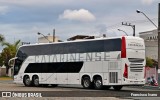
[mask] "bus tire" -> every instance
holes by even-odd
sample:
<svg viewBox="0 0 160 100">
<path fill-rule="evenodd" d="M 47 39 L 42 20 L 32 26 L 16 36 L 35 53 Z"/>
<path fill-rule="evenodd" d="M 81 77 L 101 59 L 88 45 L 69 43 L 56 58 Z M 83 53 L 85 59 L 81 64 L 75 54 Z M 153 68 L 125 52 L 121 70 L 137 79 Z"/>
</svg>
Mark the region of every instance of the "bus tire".
<svg viewBox="0 0 160 100">
<path fill-rule="evenodd" d="M 33 76 L 33 85 L 37 87 L 40 86 L 39 81 L 39 80 L 38 76 Z"/>
<path fill-rule="evenodd" d="M 118 90 L 118 91 L 122 89 L 123 86 L 113 86 L 114 90 Z"/>
<path fill-rule="evenodd" d="M 103 87 L 102 78 L 100 77 L 96 77 L 94 80 L 94 88 L 99 90 L 100 89 L 104 88 Z"/>
<path fill-rule="evenodd" d="M 30 80 L 29 76 L 25 76 L 23 80 L 24 85 L 27 86 L 31 86 L 32 84 L 31 80 Z"/>
<path fill-rule="evenodd" d="M 93 86 L 93 85 L 89 77 L 85 77 L 83 78 L 82 79 L 82 84 L 83 88 L 88 89 L 92 88 Z"/>
</svg>

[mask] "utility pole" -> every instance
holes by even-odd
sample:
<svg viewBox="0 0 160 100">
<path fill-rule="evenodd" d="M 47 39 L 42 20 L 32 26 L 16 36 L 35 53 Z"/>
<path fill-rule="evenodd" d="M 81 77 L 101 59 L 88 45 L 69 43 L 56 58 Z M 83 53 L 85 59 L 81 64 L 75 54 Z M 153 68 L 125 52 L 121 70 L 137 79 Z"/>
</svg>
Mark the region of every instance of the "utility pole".
<svg viewBox="0 0 160 100">
<path fill-rule="evenodd" d="M 158 33 L 158 69 L 160 69 L 160 4 L 159 2 L 158 13 L 158 31 L 157 29 Z"/>
<path fill-rule="evenodd" d="M 36 34 L 41 35 L 50 43 L 51 43 L 50 39 L 49 41 L 48 38 L 45 38 L 47 37 L 43 34 L 39 32 Z"/>
<path fill-rule="evenodd" d="M 133 36 L 135 36 L 135 25 L 131 25 L 131 23 L 128 24 L 127 22 L 125 23 L 122 22 L 122 25 L 129 26 L 131 26 L 133 29 Z"/>
<path fill-rule="evenodd" d="M 55 42 L 55 29 L 53 29 L 53 42 Z"/>
<path fill-rule="evenodd" d="M 156 24 L 143 12 L 139 10 L 136 10 L 137 13 L 142 13 L 153 25 L 157 28 L 158 28 Z"/>
</svg>

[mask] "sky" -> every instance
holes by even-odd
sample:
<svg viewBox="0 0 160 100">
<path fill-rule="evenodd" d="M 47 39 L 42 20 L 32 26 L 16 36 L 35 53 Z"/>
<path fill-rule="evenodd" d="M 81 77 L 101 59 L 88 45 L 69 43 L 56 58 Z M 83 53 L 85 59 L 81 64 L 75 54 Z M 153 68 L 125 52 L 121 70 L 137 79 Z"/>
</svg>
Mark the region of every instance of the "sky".
<svg viewBox="0 0 160 100">
<path fill-rule="evenodd" d="M 147 31 L 152 30 L 157 28 L 153 24 L 146 19 L 144 15 L 136 13 L 137 8 L 142 11 L 157 25 L 158 23 L 158 6 L 159 0 L 0 0 L 0 34 L 4 35 L 7 42 L 13 43 L 19 39 L 23 42 L 37 43 L 38 37 L 37 32 L 43 33 L 44 35 L 48 35 L 48 34 L 52 35 L 54 28 L 57 35 L 60 39 L 64 41 L 73 36 L 78 35 L 87 35 L 102 36 L 102 34 L 106 34 L 108 37 L 115 36 L 121 36 L 125 34 L 123 32 L 116 30 L 119 29 L 124 30 L 129 35 L 133 35 L 133 29 L 129 26 L 125 26 L 120 23 L 126 22 L 136 26 L 136 35 L 138 36 L 139 32 Z"/>
</svg>

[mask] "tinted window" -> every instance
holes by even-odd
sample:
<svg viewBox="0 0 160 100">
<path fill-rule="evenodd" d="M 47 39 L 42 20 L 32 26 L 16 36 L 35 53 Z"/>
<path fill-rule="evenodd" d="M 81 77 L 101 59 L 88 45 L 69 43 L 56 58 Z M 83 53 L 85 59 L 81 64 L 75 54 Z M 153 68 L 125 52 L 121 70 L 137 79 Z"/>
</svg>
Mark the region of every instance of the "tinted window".
<svg viewBox="0 0 160 100">
<path fill-rule="evenodd" d="M 29 56 L 30 55 L 43 55 L 60 54 L 76 53 L 80 53 L 95 52 L 100 52 L 117 51 L 121 51 L 121 39 L 119 38 L 117 39 L 100 40 L 92 41 L 76 42 L 68 43 L 52 44 L 41 45 L 33 46 L 27 46 L 21 47 L 21 51 L 25 52 L 25 55 Z"/>
<path fill-rule="evenodd" d="M 104 51 L 121 51 L 121 39 L 112 39 L 110 40 L 104 41 Z"/>
<path fill-rule="evenodd" d="M 83 65 L 83 62 L 58 62 L 54 63 L 30 63 L 27 67 L 25 71 L 25 73 L 79 73 Z"/>
<path fill-rule="evenodd" d="M 25 60 L 27 56 L 26 52 L 23 51 L 23 49 L 19 49 L 21 50 L 18 50 L 17 56 L 15 56 L 19 58 L 15 59 L 14 70 L 14 75 L 17 75 L 19 71 L 24 60 Z"/>
<path fill-rule="evenodd" d="M 14 71 L 14 75 L 17 75 L 21 67 L 23 61 L 19 59 L 17 59 L 15 60 Z"/>
</svg>

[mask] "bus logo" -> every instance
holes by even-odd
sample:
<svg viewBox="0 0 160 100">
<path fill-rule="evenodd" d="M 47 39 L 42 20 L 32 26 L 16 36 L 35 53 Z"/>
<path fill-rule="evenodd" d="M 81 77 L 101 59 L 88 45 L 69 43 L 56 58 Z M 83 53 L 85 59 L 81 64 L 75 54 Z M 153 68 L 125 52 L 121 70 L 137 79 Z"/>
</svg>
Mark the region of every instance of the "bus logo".
<svg viewBox="0 0 160 100">
<path fill-rule="evenodd" d="M 2 92 L 2 97 L 11 97 L 11 92 Z"/>
</svg>

